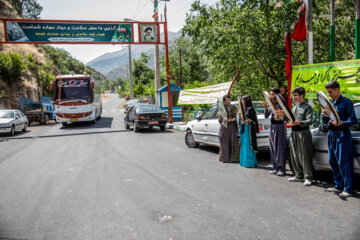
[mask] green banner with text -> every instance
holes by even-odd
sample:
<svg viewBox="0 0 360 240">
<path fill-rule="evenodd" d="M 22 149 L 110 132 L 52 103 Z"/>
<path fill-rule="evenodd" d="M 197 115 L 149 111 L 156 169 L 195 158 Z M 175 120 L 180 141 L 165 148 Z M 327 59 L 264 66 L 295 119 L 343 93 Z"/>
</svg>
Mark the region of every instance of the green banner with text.
<svg viewBox="0 0 360 240">
<path fill-rule="evenodd" d="M 120 42 L 129 43 L 133 42 L 132 35 L 132 25 L 128 23 L 75 23 L 53 22 L 41 22 L 19 21 L 6 21 L 7 42 L 37 42 L 41 43 L 45 42 L 52 43 L 56 42 L 75 43 L 111 43 Z"/>
<path fill-rule="evenodd" d="M 306 89 L 306 98 L 316 99 L 316 92 L 320 91 L 326 92 L 325 85 L 329 82 L 333 80 L 339 82 L 340 86 L 340 90 L 343 95 L 348 98 L 352 100 L 360 101 L 360 60 L 350 60 L 348 61 L 334 62 L 318 64 L 304 65 L 297 66 L 293 66 L 292 75 L 291 90 L 296 87 L 301 86 Z"/>
</svg>

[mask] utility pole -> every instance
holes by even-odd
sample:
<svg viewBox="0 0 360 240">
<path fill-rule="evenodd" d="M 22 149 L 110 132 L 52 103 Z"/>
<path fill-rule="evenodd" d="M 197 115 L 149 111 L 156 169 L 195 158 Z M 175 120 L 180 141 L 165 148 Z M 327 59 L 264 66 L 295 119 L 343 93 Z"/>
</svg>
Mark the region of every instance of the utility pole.
<svg viewBox="0 0 360 240">
<path fill-rule="evenodd" d="M 308 0 L 308 35 L 308 64 L 313 64 L 313 35 L 312 18 L 312 0 Z"/>
<path fill-rule="evenodd" d="M 179 49 L 179 66 L 180 70 L 179 68 L 180 72 L 180 82 L 183 83 L 182 67 L 182 51 L 183 50 Z M 184 107 L 182 104 L 182 122 L 184 122 Z"/>
<path fill-rule="evenodd" d="M 360 0 L 356 0 L 356 12 L 355 29 L 355 57 L 356 59 L 360 59 Z"/>
<path fill-rule="evenodd" d="M 159 46 L 157 43 L 155 46 L 154 56 L 155 72 L 155 93 L 161 87 L 160 84 L 160 71 L 159 54 Z M 155 103 L 159 105 L 160 105 L 159 101 L 158 96 L 159 95 L 155 94 Z M 158 22 L 158 16 L 155 16 L 157 17 L 153 20 L 156 22 Z M 156 6 L 156 1 L 154 1 L 154 9 Z"/>
<path fill-rule="evenodd" d="M 330 62 L 335 61 L 336 57 L 335 59 L 335 0 L 331 0 L 330 9 L 331 17 L 330 34 Z"/>
<path fill-rule="evenodd" d="M 131 46 L 129 43 L 128 47 L 129 55 L 129 71 L 130 81 L 129 79 L 130 83 L 130 99 L 133 99 L 134 98 L 133 85 L 132 69 L 131 51 Z"/>
</svg>

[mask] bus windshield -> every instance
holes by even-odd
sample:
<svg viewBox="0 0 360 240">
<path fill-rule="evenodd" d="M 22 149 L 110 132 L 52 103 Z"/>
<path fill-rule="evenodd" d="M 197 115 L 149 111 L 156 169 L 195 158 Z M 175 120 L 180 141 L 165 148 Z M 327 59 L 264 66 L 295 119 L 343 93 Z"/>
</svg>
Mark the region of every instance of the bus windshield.
<svg viewBox="0 0 360 240">
<path fill-rule="evenodd" d="M 91 101 L 90 81 L 89 79 L 63 79 L 57 81 L 56 86 L 55 98 L 56 102 L 75 100 L 84 101 L 88 102 Z"/>
</svg>

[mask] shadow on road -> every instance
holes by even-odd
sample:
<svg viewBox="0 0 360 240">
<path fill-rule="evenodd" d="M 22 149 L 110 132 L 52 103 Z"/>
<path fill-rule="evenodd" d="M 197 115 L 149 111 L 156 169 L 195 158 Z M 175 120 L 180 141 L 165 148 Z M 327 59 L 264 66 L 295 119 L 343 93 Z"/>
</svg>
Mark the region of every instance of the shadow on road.
<svg viewBox="0 0 360 240">
<path fill-rule="evenodd" d="M 113 120 L 113 117 L 102 117 L 102 118 L 95 123 L 95 124 L 91 122 L 75 122 L 70 124 L 69 123 L 67 127 L 62 127 L 59 129 L 64 130 L 75 128 L 84 129 L 104 128 L 111 128 Z"/>
<path fill-rule="evenodd" d="M 155 128 L 145 128 L 139 129 L 139 132 L 135 133 L 134 131 L 134 134 L 156 134 L 163 133 L 168 134 L 169 133 L 173 133 L 173 131 L 167 130 L 166 130 L 163 132 L 157 127 L 153 127 Z M 130 131 L 133 131 L 133 129 L 130 129 Z"/>
<path fill-rule="evenodd" d="M 11 140 L 17 140 L 36 139 L 47 138 L 64 137 L 75 136 L 84 135 L 88 135 L 101 134 L 118 133 L 127 132 L 130 130 L 111 130 L 107 131 L 96 131 L 92 132 L 76 133 L 57 134 L 53 135 L 34 136 L 22 137 L 12 137 L 4 138 L 2 139 L 6 141 Z"/>
</svg>

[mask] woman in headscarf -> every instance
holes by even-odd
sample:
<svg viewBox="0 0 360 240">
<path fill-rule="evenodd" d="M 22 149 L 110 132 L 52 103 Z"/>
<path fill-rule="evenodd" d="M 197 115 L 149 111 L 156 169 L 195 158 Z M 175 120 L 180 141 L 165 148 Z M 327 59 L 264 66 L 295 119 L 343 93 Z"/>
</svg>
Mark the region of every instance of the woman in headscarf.
<svg viewBox="0 0 360 240">
<path fill-rule="evenodd" d="M 252 105 L 252 102 L 250 96 L 244 96 L 242 99 L 242 103 L 245 108 L 245 116 L 246 120 L 242 120 L 240 124 L 240 162 L 240 166 L 252 168 L 257 166 L 257 162 L 256 153 L 258 152 L 257 148 L 256 133 L 259 133 L 258 121 L 255 109 Z"/>
<path fill-rule="evenodd" d="M 226 95 L 222 99 L 225 106 L 226 116 L 220 113 L 219 116 L 220 129 L 218 134 L 219 138 L 220 145 L 219 160 L 225 163 L 233 161 L 236 155 L 236 145 L 237 139 L 238 129 L 236 121 L 237 108 L 230 103 L 230 96 Z"/>
</svg>

